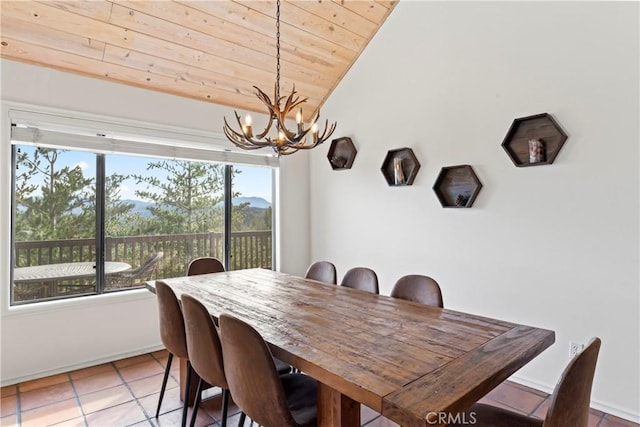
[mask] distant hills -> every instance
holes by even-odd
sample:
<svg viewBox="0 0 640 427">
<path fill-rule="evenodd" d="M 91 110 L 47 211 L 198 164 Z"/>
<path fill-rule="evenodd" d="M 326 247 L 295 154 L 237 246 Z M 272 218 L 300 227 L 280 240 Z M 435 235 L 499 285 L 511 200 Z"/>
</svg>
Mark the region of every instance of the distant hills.
<svg viewBox="0 0 640 427">
<path fill-rule="evenodd" d="M 250 207 L 265 209 L 271 207 L 271 203 L 264 199 L 260 197 L 238 197 L 232 199 L 232 205 L 239 205 L 245 203 L 249 203 Z"/>
<path fill-rule="evenodd" d="M 232 199 L 232 204 L 236 206 L 241 204 L 248 203 L 249 207 L 261 210 L 271 207 L 271 203 L 263 198 L 254 196 L 252 197 L 238 197 Z M 133 204 L 132 214 L 137 214 L 142 217 L 146 217 L 150 216 L 150 212 L 147 208 L 154 206 L 154 203 L 146 202 L 138 200 L 129 199 L 125 199 L 120 201 L 129 204 Z"/>
</svg>

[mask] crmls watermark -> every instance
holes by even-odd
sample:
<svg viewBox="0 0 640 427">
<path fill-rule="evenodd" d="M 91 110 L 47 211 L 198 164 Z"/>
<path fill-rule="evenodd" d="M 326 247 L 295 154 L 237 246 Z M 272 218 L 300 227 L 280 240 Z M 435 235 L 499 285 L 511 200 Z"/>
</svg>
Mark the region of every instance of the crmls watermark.
<svg viewBox="0 0 640 427">
<path fill-rule="evenodd" d="M 475 412 L 461 412 L 457 413 L 441 412 L 429 412 L 426 417 L 427 424 L 436 425 L 446 424 L 467 425 L 474 425 L 477 421 Z"/>
</svg>

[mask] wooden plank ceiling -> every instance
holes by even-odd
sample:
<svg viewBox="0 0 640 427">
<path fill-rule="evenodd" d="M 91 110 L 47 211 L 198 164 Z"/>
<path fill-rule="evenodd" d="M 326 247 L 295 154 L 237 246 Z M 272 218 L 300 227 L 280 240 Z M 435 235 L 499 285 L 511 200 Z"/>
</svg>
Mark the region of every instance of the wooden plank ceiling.
<svg viewBox="0 0 640 427">
<path fill-rule="evenodd" d="M 166 1 L 87 0 L 65 1 L 2 1 L 0 10 L 1 26 L 1 57 L 149 89 L 230 106 L 242 110 L 265 112 L 265 108 L 255 96 L 254 84 L 272 97 L 275 81 L 276 57 L 275 38 L 275 1 L 260 0 Z M 395 6 L 395 0 L 286 0 L 281 6 L 281 95 L 288 94 L 294 85 L 301 96 L 310 98 L 303 107 L 306 121 L 321 106 L 363 50 Z"/>
</svg>

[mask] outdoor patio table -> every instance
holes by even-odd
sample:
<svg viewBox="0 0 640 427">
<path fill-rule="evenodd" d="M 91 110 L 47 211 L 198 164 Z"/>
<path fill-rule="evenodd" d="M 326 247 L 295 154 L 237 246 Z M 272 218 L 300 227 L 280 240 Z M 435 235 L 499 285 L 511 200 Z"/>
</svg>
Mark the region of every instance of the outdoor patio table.
<svg viewBox="0 0 640 427">
<path fill-rule="evenodd" d="M 14 268 L 14 283 L 38 282 L 67 279 L 88 277 L 95 276 L 96 272 L 95 262 L 73 262 L 69 263 L 60 263 Z M 123 262 L 113 262 L 109 261 L 105 263 L 105 275 L 117 273 L 131 269 L 131 265 Z"/>
<path fill-rule="evenodd" d="M 45 293 L 45 297 L 56 295 L 56 284 L 59 280 L 94 277 L 96 274 L 96 262 L 73 262 L 69 263 L 59 263 L 15 268 L 13 278 L 15 284 L 46 283 Z M 131 269 L 131 265 L 123 262 L 115 262 L 107 261 L 105 264 L 105 275 L 110 275 Z"/>
<path fill-rule="evenodd" d="M 276 357 L 318 380 L 319 427 L 360 426 L 360 402 L 402 426 L 435 426 L 445 424 L 447 416 L 466 409 L 553 343 L 556 337 L 552 331 L 455 311 L 431 307 L 382 295 L 377 295 L 345 287 L 326 284 L 265 269 L 251 269 L 219 273 L 173 278 L 165 280 L 179 297 L 186 292 L 200 300 L 215 319 L 222 313 L 229 313 L 251 324 L 263 337 Z M 154 282 L 147 282 L 147 288 L 154 292 Z"/>
</svg>

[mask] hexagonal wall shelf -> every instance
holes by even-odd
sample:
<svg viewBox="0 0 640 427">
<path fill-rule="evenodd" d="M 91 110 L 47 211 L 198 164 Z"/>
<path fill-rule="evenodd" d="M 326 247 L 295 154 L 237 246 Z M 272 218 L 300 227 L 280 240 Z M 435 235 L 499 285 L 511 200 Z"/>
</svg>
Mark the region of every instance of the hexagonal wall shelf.
<svg viewBox="0 0 640 427">
<path fill-rule="evenodd" d="M 356 155 L 357 151 L 350 137 L 344 137 L 332 140 L 330 147 L 328 151 L 327 157 L 333 170 L 343 170 L 351 168 Z"/>
<path fill-rule="evenodd" d="M 515 119 L 505 137 L 502 146 L 517 167 L 535 166 L 539 165 L 552 164 L 567 138 L 566 134 L 560 127 L 556 121 L 547 113 L 544 113 Z"/>
<path fill-rule="evenodd" d="M 433 188 L 440 202 L 443 207 L 463 208 L 467 208 L 471 207 L 482 186 L 477 176 L 470 165 L 459 165 L 455 166 L 443 167 L 440 172 L 434 184 Z"/>
<path fill-rule="evenodd" d="M 381 167 L 381 171 L 389 186 L 405 186 L 412 185 L 420 168 L 420 164 L 411 148 L 405 148 L 407 147 L 388 151 Z"/>
</svg>

